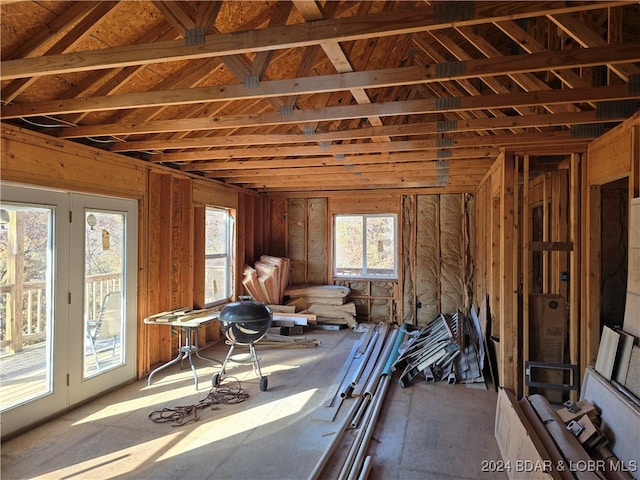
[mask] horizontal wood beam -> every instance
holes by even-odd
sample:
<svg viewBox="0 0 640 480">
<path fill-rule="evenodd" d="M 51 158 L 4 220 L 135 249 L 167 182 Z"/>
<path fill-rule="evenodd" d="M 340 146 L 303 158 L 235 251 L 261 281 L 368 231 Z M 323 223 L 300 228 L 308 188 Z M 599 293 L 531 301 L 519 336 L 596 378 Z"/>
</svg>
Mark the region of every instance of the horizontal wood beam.
<svg viewBox="0 0 640 480">
<path fill-rule="evenodd" d="M 347 188 L 352 189 L 365 188 L 369 189 L 384 187 L 397 189 L 400 184 L 405 188 L 428 187 L 441 187 L 446 185 L 467 186 L 477 186 L 483 176 L 460 175 L 443 178 L 436 175 L 417 176 L 415 173 L 403 175 L 386 177 L 382 175 L 374 176 L 355 175 L 338 177 L 328 175 L 324 177 L 317 176 L 294 176 L 289 180 L 274 180 L 262 179 L 244 183 L 238 182 L 230 182 L 230 183 L 253 189 L 274 189 L 278 188 L 292 190 L 342 189 Z"/>
<path fill-rule="evenodd" d="M 179 168 L 184 171 L 203 171 L 237 169 L 283 168 L 294 167 L 335 166 L 373 164 L 384 164 L 389 165 L 393 163 L 408 162 L 429 162 L 439 160 L 470 159 L 495 159 L 499 153 L 500 149 L 486 147 L 484 148 L 470 148 L 453 150 L 450 157 L 444 158 L 439 157 L 438 152 L 409 152 L 381 154 L 347 155 L 342 159 L 338 159 L 333 156 L 291 159 L 216 161 L 193 163 L 187 163 Z"/>
<path fill-rule="evenodd" d="M 219 149 L 151 155 L 149 160 L 153 162 L 183 162 L 201 160 L 225 160 L 246 158 L 277 157 L 299 157 L 390 152 L 435 150 L 442 151 L 452 148 L 477 147 L 486 146 L 498 148 L 510 145 L 522 146 L 528 144 L 558 144 L 586 143 L 586 138 L 572 138 L 570 131 L 557 132 L 486 136 L 482 137 L 455 137 L 443 135 L 440 139 L 387 142 L 376 142 L 321 146 L 313 145 L 282 147 L 277 146 L 269 147 Z M 589 138 L 597 138 L 596 133 Z"/>
<path fill-rule="evenodd" d="M 552 65 L 557 69 L 578 68 L 613 63 L 640 62 L 640 42 L 620 45 L 613 45 L 491 58 L 435 64 L 426 67 L 414 66 L 371 71 L 351 72 L 329 75 L 259 82 L 257 86 L 250 88 L 243 84 L 131 93 L 127 94 L 54 100 L 27 104 L 13 104 L 4 106 L 0 113 L 0 119 L 85 112 L 217 102 L 311 94 L 349 90 L 432 83 L 444 80 L 458 80 L 489 76 L 510 75 L 515 73 L 545 71 Z"/>
<path fill-rule="evenodd" d="M 529 251 L 573 251 L 573 242 L 529 242 Z"/>
<path fill-rule="evenodd" d="M 425 171 L 418 169 L 396 172 L 366 171 L 365 172 L 355 171 L 341 171 L 335 172 L 331 171 L 323 172 L 291 172 L 287 175 L 280 176 L 258 175 L 239 177 L 223 177 L 227 183 L 241 184 L 252 184 L 259 183 L 275 185 L 285 185 L 291 182 L 290 178 L 297 178 L 301 176 L 312 182 L 319 178 L 329 181 L 337 181 L 341 179 L 354 179 L 359 180 L 363 178 L 369 181 L 378 181 L 387 183 L 393 180 L 400 182 L 404 182 L 408 179 L 424 181 L 425 179 L 432 180 L 436 180 L 440 178 L 435 170 L 431 171 Z M 456 174 L 460 181 L 471 184 L 476 183 L 487 171 L 488 168 L 473 170 L 466 173 L 459 171 Z M 469 176 L 469 180 L 462 179 Z M 221 179 L 220 177 L 210 177 L 212 178 Z"/>
<path fill-rule="evenodd" d="M 203 58 L 309 46 L 329 41 L 344 42 L 374 37 L 398 35 L 461 26 L 551 14 L 561 14 L 619 5 L 625 2 L 573 2 L 567 5 L 563 2 L 542 1 L 538 2 L 518 2 L 498 4 L 494 2 L 474 2 L 472 17 L 453 22 L 449 19 L 436 20 L 433 7 L 413 8 L 367 15 L 309 22 L 220 35 L 207 35 L 203 45 L 186 45 L 184 40 L 166 41 L 142 45 L 132 45 L 38 57 L 4 61 L 0 65 L 0 80 L 87 71 L 101 69 Z"/>
<path fill-rule="evenodd" d="M 638 99 L 637 93 L 631 91 L 628 84 L 614 86 L 502 94 L 467 97 L 454 97 L 329 107 L 317 109 L 295 110 L 289 115 L 281 115 L 279 111 L 260 114 L 235 115 L 226 117 L 207 117 L 152 121 L 139 123 L 105 124 L 92 126 L 70 127 L 61 129 L 58 136 L 66 138 L 94 137 L 184 131 L 213 130 L 227 128 L 254 127 L 270 125 L 295 124 L 309 122 L 343 120 L 373 116 L 390 116 L 449 112 L 550 104 L 558 103 L 589 102 L 629 99 Z"/>
<path fill-rule="evenodd" d="M 199 137 L 175 139 L 149 140 L 113 143 L 109 149 L 114 152 L 163 150 L 194 148 L 227 147 L 305 143 L 325 141 L 338 141 L 366 139 L 376 136 L 382 136 L 443 135 L 462 132 L 472 132 L 482 130 L 495 130 L 528 127 L 541 127 L 584 124 L 600 122 L 617 123 L 627 118 L 622 116 L 599 119 L 596 110 L 576 113 L 548 114 L 516 116 L 496 118 L 461 120 L 450 122 L 435 121 L 431 122 L 421 122 L 325 132 L 317 132 L 311 135 L 297 134 L 263 134 Z"/>
<path fill-rule="evenodd" d="M 326 166 L 304 167 L 292 166 L 285 168 L 273 168 L 266 166 L 262 168 L 218 170 L 213 173 L 206 173 L 205 176 L 219 178 L 250 178 L 254 176 L 280 177 L 298 174 L 308 174 L 312 175 L 319 174 L 374 173 L 397 173 L 411 171 L 416 171 L 425 173 L 436 172 L 437 161 L 427 161 L 423 162 L 410 162 L 394 164 L 383 163 L 371 164 L 350 164 Z M 487 160 L 449 160 L 448 166 L 452 171 L 457 169 L 472 174 L 484 174 L 494 161 L 488 158 Z"/>
</svg>

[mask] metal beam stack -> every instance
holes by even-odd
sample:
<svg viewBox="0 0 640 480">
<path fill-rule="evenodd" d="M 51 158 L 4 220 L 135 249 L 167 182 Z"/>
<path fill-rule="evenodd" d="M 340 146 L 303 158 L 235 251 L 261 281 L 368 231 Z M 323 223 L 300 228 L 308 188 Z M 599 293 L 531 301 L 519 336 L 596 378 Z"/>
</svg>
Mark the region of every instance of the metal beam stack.
<svg viewBox="0 0 640 480">
<path fill-rule="evenodd" d="M 419 373 L 424 372 L 427 379 L 430 375 L 433 380 L 442 379 L 443 375 L 447 376 L 454 375 L 455 383 L 455 375 L 450 368 L 454 359 L 461 353 L 461 348 L 451 327 L 444 315 L 440 314 L 420 330 L 408 341 L 403 353 L 397 358 L 392 369 L 402 371 L 399 381 L 404 389 Z"/>
</svg>

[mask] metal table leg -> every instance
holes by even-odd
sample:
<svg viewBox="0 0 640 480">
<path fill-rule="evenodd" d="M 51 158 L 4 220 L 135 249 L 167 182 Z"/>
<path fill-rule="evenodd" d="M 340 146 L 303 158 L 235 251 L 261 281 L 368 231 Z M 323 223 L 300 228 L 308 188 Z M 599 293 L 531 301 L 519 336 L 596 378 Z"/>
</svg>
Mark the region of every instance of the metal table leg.
<svg viewBox="0 0 640 480">
<path fill-rule="evenodd" d="M 195 366 L 193 360 L 193 353 L 197 357 L 207 361 L 221 363 L 217 360 L 199 355 L 199 349 L 197 333 L 198 327 L 184 326 L 179 326 L 179 347 L 178 354 L 175 358 L 163 365 L 153 370 L 149 375 L 147 381 L 147 385 L 151 385 L 151 379 L 154 374 L 166 368 L 179 362 L 181 370 L 183 367 L 183 361 L 188 358 L 190 367 L 192 371 L 196 390 L 198 390 L 198 378 Z"/>
<path fill-rule="evenodd" d="M 153 370 L 149 375 L 147 381 L 147 385 L 151 385 L 151 380 L 154 374 L 174 364 L 182 361 L 184 357 L 183 355 L 182 348 L 179 347 L 178 354 L 175 358 L 168 362 Z M 182 327 L 179 330 L 179 344 L 182 345 Z"/>
</svg>

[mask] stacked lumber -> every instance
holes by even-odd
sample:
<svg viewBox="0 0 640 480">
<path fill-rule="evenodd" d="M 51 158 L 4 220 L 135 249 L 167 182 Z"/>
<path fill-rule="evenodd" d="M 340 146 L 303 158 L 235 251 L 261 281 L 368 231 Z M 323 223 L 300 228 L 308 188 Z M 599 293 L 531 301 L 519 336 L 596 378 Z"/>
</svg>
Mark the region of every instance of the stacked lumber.
<svg viewBox="0 0 640 480">
<path fill-rule="evenodd" d="M 246 266 L 244 272 L 243 284 L 248 293 L 252 296 L 254 300 L 268 304 L 278 304 L 282 303 L 284 292 L 289 280 L 290 270 L 290 259 L 265 255 L 262 255 L 259 260 L 255 262 L 254 267 Z"/>
<path fill-rule="evenodd" d="M 356 305 L 352 302 L 347 302 L 347 297 L 351 291 L 348 287 L 335 285 L 291 285 L 285 289 L 284 294 L 291 299 L 286 303 L 302 308 L 304 313 L 314 314 L 316 317 L 316 324 L 337 326 L 344 325 L 354 329 L 357 325 L 356 316 Z"/>
<path fill-rule="evenodd" d="M 277 334 L 267 333 L 260 341 L 255 344 L 256 349 L 280 349 L 303 348 L 309 348 L 316 347 L 320 344 L 316 339 L 307 337 L 302 335 L 293 336 L 289 336 Z"/>
</svg>

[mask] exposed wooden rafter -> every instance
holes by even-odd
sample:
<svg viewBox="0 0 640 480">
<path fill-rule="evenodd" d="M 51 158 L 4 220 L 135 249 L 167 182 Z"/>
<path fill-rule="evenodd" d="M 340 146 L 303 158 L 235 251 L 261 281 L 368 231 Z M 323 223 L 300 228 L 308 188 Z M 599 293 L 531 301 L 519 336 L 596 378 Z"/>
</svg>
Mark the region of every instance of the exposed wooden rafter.
<svg viewBox="0 0 640 480">
<path fill-rule="evenodd" d="M 635 113 L 640 106 L 640 4 L 637 0 L 560 2 L 556 1 L 391 2 L 298 0 L 271 2 L 227 1 L 123 0 L 76 2 L 6 2 L 0 2 L 2 106 L 0 120 L 153 163 L 262 192 L 353 189 L 454 188 L 468 192 L 502 151 L 544 158 L 557 163 L 569 155 L 585 151 L 589 142 Z"/>
</svg>

